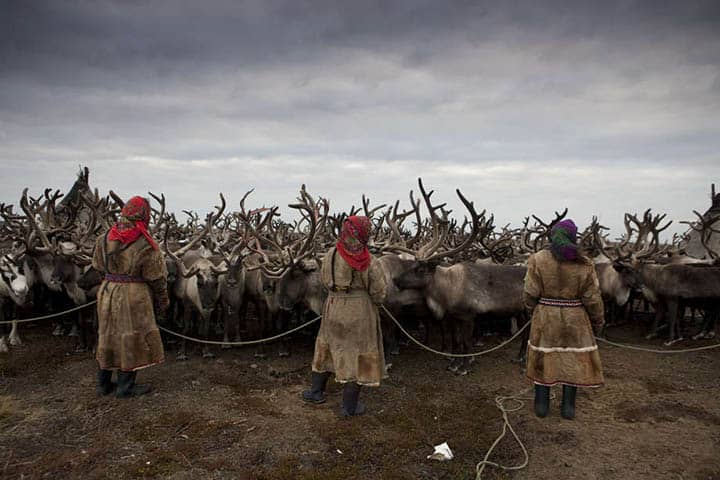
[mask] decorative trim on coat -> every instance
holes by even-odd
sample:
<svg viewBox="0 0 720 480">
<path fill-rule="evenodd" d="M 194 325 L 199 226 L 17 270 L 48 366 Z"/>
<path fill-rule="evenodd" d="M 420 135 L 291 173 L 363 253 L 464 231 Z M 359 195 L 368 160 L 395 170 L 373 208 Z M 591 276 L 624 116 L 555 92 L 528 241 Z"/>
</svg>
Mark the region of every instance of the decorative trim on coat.
<svg viewBox="0 0 720 480">
<path fill-rule="evenodd" d="M 594 351 L 598 349 L 597 345 L 590 346 L 584 347 L 542 347 L 534 345 L 528 341 L 528 345 L 530 349 L 541 352 L 545 353 L 566 352 L 574 352 L 578 353 L 589 352 Z"/>
<path fill-rule="evenodd" d="M 565 385 L 573 387 L 594 388 L 598 388 L 603 386 L 603 383 L 593 384 L 584 384 L 567 382 L 561 381 L 557 381 L 549 383 L 542 382 L 535 379 L 529 376 L 526 377 L 536 384 L 539 385 L 550 387 L 558 385 Z"/>
</svg>

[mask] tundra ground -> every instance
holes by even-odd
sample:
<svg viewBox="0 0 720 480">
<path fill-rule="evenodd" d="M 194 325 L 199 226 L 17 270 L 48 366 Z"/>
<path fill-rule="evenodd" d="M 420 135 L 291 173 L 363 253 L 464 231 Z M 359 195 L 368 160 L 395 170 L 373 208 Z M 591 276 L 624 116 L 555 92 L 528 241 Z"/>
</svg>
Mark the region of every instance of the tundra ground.
<svg viewBox="0 0 720 480">
<path fill-rule="evenodd" d="M 139 372 L 139 380 L 154 385 L 155 393 L 136 399 L 97 398 L 94 391 L 95 363 L 91 354 L 70 354 L 73 339 L 52 337 L 46 327 L 23 328 L 24 345 L 0 356 L 0 478 L 167 479 L 474 479 L 475 466 L 502 429 L 501 415 L 494 405 L 495 396 L 517 393 L 529 387 L 518 365 L 511 362 L 518 345 L 478 358 L 468 376 L 458 377 L 444 371 L 448 361 L 408 346 L 394 359 L 390 378 L 378 389 L 365 389 L 362 395 L 369 413 L 349 420 L 338 416 L 342 388 L 331 380 L 327 404 L 310 407 L 299 400 L 309 380 L 313 336 L 299 335 L 291 358 L 277 358 L 272 347 L 267 359 L 257 360 L 250 349 L 216 350 L 217 359 L 203 360 L 197 350 L 188 362 L 176 362 L 170 346 L 166 364 Z M 483 478 L 672 479 L 720 479 L 720 349 L 684 355 L 658 355 L 601 347 L 607 383 L 603 388 L 578 394 L 576 421 L 561 419 L 556 398 L 548 419 L 535 418 L 531 401 L 509 417 L 530 452 L 529 467 L 517 473 L 488 468 Z M 491 459 L 511 466 L 523 460 L 520 449 L 508 438 L 499 445 Z M 447 441 L 456 458 L 444 463 L 426 459 L 435 445 Z M 612 339 L 642 343 L 640 326 L 614 328 Z M 487 346 L 499 340 L 488 336 Z"/>
</svg>

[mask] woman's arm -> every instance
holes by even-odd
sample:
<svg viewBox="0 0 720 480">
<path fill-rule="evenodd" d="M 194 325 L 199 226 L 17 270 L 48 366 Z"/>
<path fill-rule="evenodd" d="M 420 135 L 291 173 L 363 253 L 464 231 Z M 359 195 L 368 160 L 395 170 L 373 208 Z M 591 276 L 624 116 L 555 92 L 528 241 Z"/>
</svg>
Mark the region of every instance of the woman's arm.
<svg viewBox="0 0 720 480">
<path fill-rule="evenodd" d="M 596 330 L 601 328 L 604 324 L 604 308 L 597 275 L 594 265 L 591 265 L 582 290 L 581 300 L 586 309 L 591 322 L 593 326 Z"/>
<path fill-rule="evenodd" d="M 376 304 L 380 304 L 384 302 L 386 295 L 386 281 L 382 265 L 380 262 L 373 258 L 370 266 L 369 275 L 369 281 L 368 292 L 372 300 Z"/>
<path fill-rule="evenodd" d="M 103 234 L 96 239 L 92 262 L 92 267 L 99 272 L 103 273 L 107 272 L 104 263 L 104 249 L 106 248 L 104 244 L 105 242 L 105 235 Z"/>
<path fill-rule="evenodd" d="M 146 281 L 151 291 L 156 316 L 162 316 L 169 305 L 169 298 L 167 288 L 167 270 L 165 260 L 162 254 L 159 250 L 149 248 L 141 253 L 141 258 L 142 276 Z"/>
<path fill-rule="evenodd" d="M 528 260 L 526 275 L 524 280 L 523 301 L 528 316 L 531 317 L 534 309 L 542 293 L 542 281 L 537 269 L 535 255 L 531 255 Z"/>
</svg>

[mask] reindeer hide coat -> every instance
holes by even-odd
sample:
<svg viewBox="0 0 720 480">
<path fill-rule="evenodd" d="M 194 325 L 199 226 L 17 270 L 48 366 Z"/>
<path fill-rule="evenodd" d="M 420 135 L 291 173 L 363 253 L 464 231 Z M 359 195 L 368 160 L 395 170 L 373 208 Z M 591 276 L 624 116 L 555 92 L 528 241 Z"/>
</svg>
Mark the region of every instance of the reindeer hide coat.
<svg viewBox="0 0 720 480">
<path fill-rule="evenodd" d="M 547 385 L 564 384 L 574 386 L 598 386 L 605 382 L 597 345 L 594 339 L 592 325 L 601 326 L 604 322 L 604 311 L 596 272 L 591 260 L 584 257 L 575 262 L 557 261 L 549 250 L 544 250 L 529 257 L 524 289 L 524 301 L 527 309 L 532 312 L 531 326 L 527 354 L 527 376 L 536 383 Z M 561 304 L 563 300 L 580 302 L 580 306 L 556 306 L 549 303 Z"/>
<path fill-rule="evenodd" d="M 361 272 L 352 269 L 333 247 L 326 255 L 322 262 L 321 279 L 324 286 L 330 290 L 323 309 L 323 316 L 315 347 L 312 370 L 316 372 L 334 372 L 338 382 L 356 382 L 361 385 L 372 386 L 379 386 L 385 373 L 383 343 L 378 310 L 378 305 L 384 301 L 386 293 L 386 283 L 381 263 L 372 257 L 369 269 Z"/>
<path fill-rule="evenodd" d="M 117 241 L 106 241 L 105 235 L 98 237 L 93 258 L 93 267 L 100 272 L 134 277 L 140 281 L 129 283 L 110 282 L 105 279 L 98 290 L 97 304 L 98 322 L 98 343 L 96 357 L 101 369 L 119 369 L 123 371 L 135 371 L 164 361 L 164 350 L 155 318 L 153 297 L 148 282 L 167 278 L 166 266 L 162 253 L 158 250 L 152 248 L 145 238 L 141 238 L 126 246 Z"/>
</svg>

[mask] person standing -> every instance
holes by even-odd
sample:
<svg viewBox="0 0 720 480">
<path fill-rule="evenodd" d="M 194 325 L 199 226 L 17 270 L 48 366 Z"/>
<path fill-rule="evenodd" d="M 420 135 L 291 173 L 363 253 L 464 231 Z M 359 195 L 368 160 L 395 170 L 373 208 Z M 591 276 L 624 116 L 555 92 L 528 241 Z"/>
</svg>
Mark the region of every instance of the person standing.
<svg viewBox="0 0 720 480">
<path fill-rule="evenodd" d="M 123 207 L 119 221 L 108 231 L 97 239 L 92 264 L 95 269 L 104 274 L 104 279 L 99 289 L 97 300 L 98 326 L 98 343 L 96 357 L 99 366 L 96 391 L 100 395 L 109 395 L 115 387 L 111 380 L 113 370 L 117 370 L 116 398 L 126 398 L 145 394 L 151 392 L 151 386 L 135 384 L 137 370 L 164 362 L 164 350 L 155 318 L 163 315 L 169 304 L 166 281 L 167 275 L 165 262 L 157 244 L 147 229 L 150 218 L 150 206 L 148 200 L 137 196 L 130 199 Z"/>
<path fill-rule="evenodd" d="M 385 299 L 386 284 L 381 263 L 371 256 L 367 248 L 371 227 L 370 218 L 362 216 L 350 216 L 344 222 L 336 246 L 325 255 L 321 269 L 321 281 L 329 291 L 323 310 L 323 317 L 315 345 L 310 390 L 304 391 L 302 396 L 305 401 L 318 404 L 325 402 L 325 387 L 330 376 L 333 372 L 337 381 L 344 384 L 343 391 L 342 416 L 360 415 L 365 412 L 365 407 L 359 400 L 361 386 L 378 387 L 385 373 L 383 344 L 378 307 Z"/>
<path fill-rule="evenodd" d="M 554 226 L 551 231 L 549 248 L 534 254 L 529 258 L 524 286 L 524 301 L 526 309 L 532 314 L 527 354 L 527 377 L 535 383 L 535 412 L 538 417 L 546 417 L 549 407 L 550 387 L 559 384 L 563 386 L 561 417 L 568 419 L 574 418 L 577 387 L 596 387 L 604 384 L 603 371 L 597 346 L 593 333 L 601 330 L 604 323 L 604 310 L 597 275 L 592 260 L 580 252 L 577 245 L 577 228 L 572 220 L 567 219 Z"/>
</svg>

